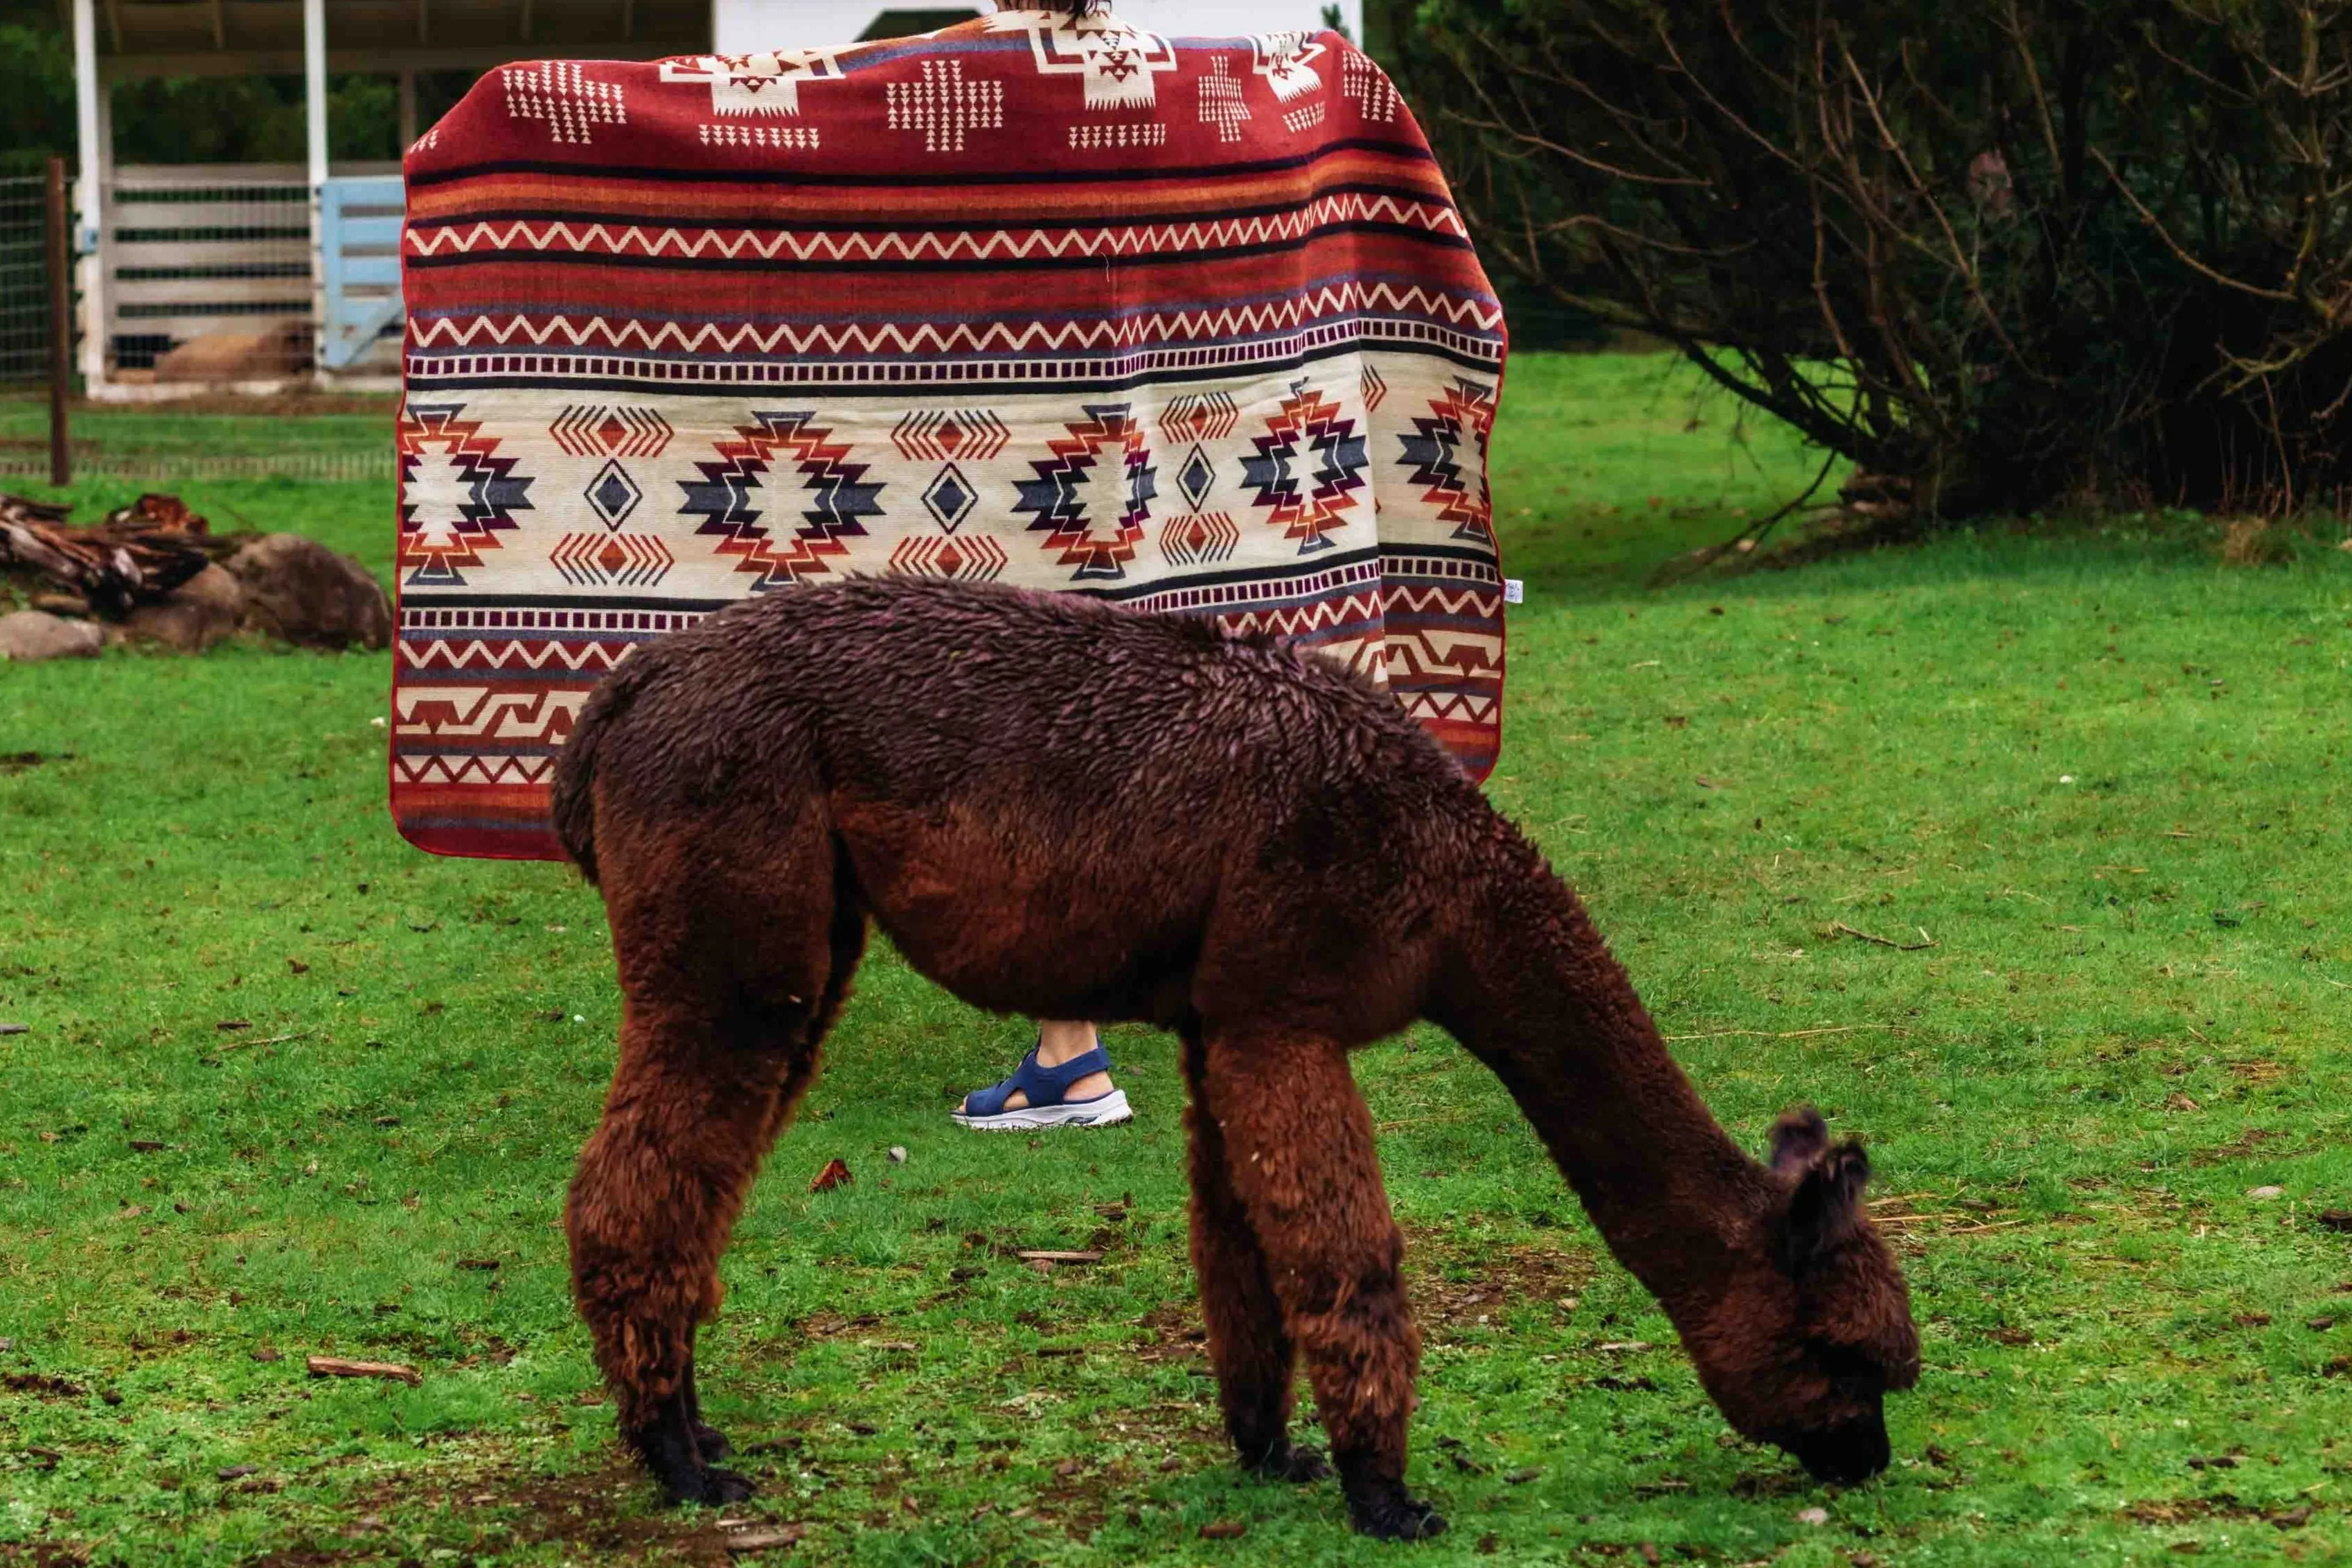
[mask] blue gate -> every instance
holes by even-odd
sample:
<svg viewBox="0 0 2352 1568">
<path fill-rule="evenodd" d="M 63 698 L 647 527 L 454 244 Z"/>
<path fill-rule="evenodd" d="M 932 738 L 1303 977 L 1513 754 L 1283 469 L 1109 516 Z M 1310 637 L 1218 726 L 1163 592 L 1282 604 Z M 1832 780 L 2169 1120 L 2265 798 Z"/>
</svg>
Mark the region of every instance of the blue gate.
<svg viewBox="0 0 2352 1568">
<path fill-rule="evenodd" d="M 396 175 L 331 178 L 321 187 L 321 255 L 326 312 L 320 360 L 328 370 L 351 368 L 388 328 L 395 328 L 401 321 L 400 251 L 404 208 L 403 181 Z"/>
</svg>

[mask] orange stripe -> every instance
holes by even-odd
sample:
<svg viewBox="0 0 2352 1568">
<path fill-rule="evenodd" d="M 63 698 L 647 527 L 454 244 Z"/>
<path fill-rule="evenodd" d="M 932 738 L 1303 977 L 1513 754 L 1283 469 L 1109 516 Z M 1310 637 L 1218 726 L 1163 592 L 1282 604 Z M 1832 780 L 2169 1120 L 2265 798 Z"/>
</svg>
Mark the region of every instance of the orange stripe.
<svg viewBox="0 0 2352 1568">
<path fill-rule="evenodd" d="M 1372 182 L 1415 193 L 1420 199 L 1450 205 L 1450 195 L 1428 164 L 1352 152 L 1302 169 L 1251 177 L 1178 178 L 1121 182 L 1115 193 L 1081 182 L 1070 186 L 986 185 L 900 188 L 761 187 L 639 183 L 618 176 L 586 178 L 499 174 L 410 192 L 408 205 L 411 220 L 445 220 L 480 212 L 522 209 L 582 211 L 706 226 L 735 218 L 906 222 L 941 217 L 962 225 L 1044 222 L 1108 226 L 1131 221 L 1119 211 L 1212 216 L 1239 208 L 1306 202 L 1336 184 Z"/>
</svg>

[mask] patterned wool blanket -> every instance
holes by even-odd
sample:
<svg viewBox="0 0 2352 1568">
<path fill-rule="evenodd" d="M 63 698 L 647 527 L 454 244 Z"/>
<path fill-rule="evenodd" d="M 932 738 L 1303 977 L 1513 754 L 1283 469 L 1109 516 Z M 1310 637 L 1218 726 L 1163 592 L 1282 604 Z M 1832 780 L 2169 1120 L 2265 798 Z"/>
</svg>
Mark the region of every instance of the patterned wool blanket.
<svg viewBox="0 0 2352 1568">
<path fill-rule="evenodd" d="M 1505 352 L 1502 314 L 1423 135 L 1381 69 L 1336 33 L 1169 40 L 1103 16 L 1009 10 L 919 38 L 741 57 L 520 64 L 493 71 L 408 154 L 392 805 L 402 832 L 426 849 L 470 856 L 555 857 L 546 803 L 552 762 L 588 689 L 634 646 L 748 595 L 886 572 L 995 580 L 1193 615 L 1291 640 L 1382 681 L 1477 776 L 1492 767 L 1499 740 L 1505 628 L 1486 466 Z"/>
</svg>

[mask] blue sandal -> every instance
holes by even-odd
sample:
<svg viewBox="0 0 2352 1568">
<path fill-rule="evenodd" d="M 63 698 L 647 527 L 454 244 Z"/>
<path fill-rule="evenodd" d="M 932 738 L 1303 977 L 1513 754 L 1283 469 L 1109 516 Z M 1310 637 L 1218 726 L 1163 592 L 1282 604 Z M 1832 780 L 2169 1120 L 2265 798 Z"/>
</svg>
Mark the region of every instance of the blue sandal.
<svg viewBox="0 0 2352 1568">
<path fill-rule="evenodd" d="M 1091 1075 L 1109 1072 L 1113 1066 L 1099 1041 L 1092 1049 L 1055 1067 L 1040 1066 L 1034 1043 L 1012 1077 L 995 1085 L 971 1092 L 961 1110 L 950 1114 L 957 1123 L 975 1131 L 1029 1131 L 1060 1127 L 1099 1126 L 1129 1121 L 1133 1114 L 1124 1091 L 1117 1089 L 1088 1100 L 1072 1101 L 1066 1099 L 1069 1087 Z M 1008 1110 L 1006 1103 L 1016 1089 L 1027 1096 L 1027 1105 Z"/>
</svg>

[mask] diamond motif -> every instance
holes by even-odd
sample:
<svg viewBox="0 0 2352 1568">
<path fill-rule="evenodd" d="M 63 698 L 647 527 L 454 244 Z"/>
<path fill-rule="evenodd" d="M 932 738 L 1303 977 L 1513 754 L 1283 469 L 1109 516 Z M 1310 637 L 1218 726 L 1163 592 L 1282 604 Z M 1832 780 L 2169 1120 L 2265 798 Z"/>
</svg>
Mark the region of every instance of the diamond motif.
<svg viewBox="0 0 2352 1568">
<path fill-rule="evenodd" d="M 608 460 L 583 493 L 591 507 L 608 528 L 618 529 L 642 498 L 642 492 L 617 462 Z"/>
<path fill-rule="evenodd" d="M 1214 482 L 1214 466 L 1207 459 L 1202 447 L 1195 443 L 1177 478 L 1179 488 L 1191 508 L 1197 511 L 1203 503 Z"/>
<path fill-rule="evenodd" d="M 950 533 L 970 515 L 977 501 L 977 492 L 956 466 L 951 463 L 942 468 L 921 497 L 926 507 L 945 531 Z M 952 424 L 939 434 L 943 445 L 950 441 Z"/>
</svg>

